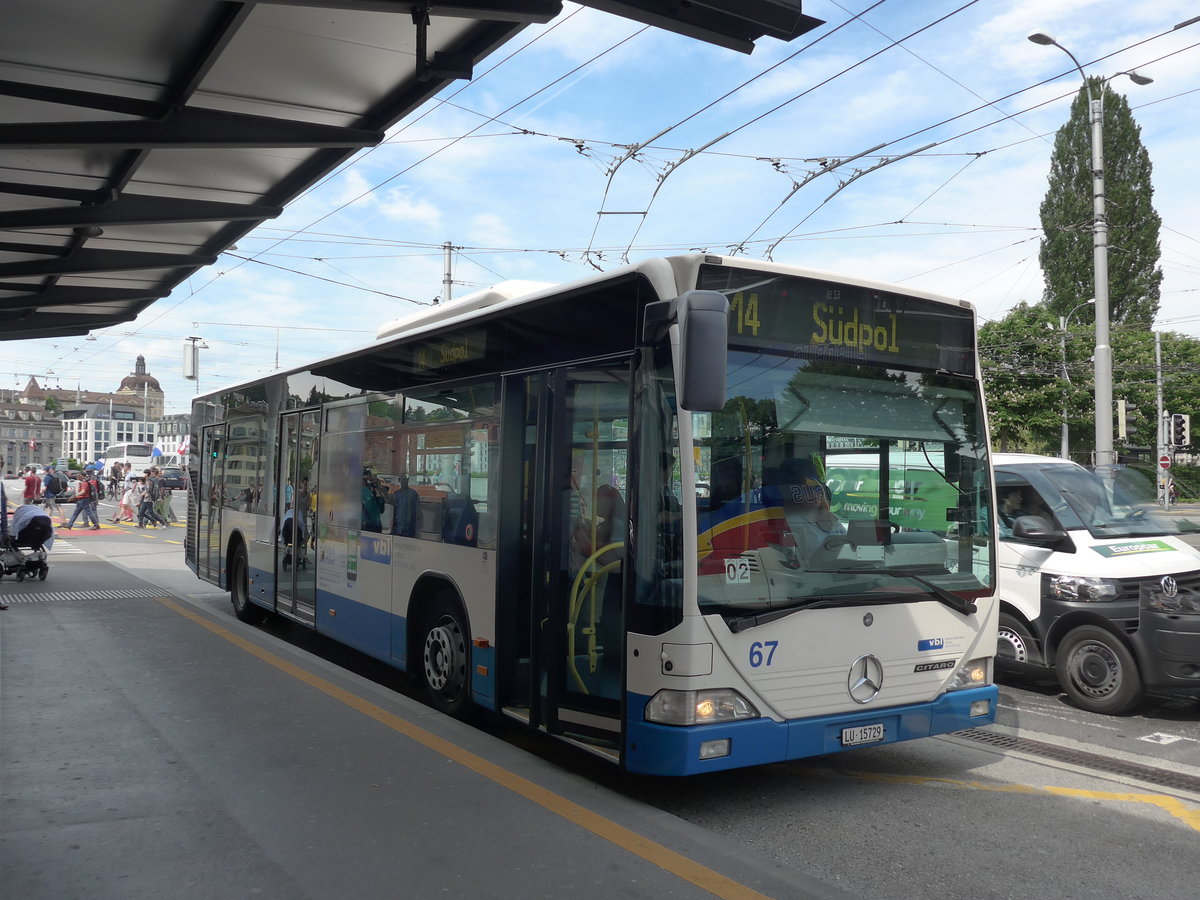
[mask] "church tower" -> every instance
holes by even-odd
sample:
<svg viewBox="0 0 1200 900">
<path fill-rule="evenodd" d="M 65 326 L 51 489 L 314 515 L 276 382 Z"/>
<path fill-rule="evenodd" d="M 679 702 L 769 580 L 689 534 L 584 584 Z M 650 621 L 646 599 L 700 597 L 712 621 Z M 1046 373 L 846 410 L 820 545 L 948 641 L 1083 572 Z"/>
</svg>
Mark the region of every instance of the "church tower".
<svg viewBox="0 0 1200 900">
<path fill-rule="evenodd" d="M 147 373 L 144 355 L 138 355 L 134 372 L 123 379 L 117 391 L 117 395 L 130 395 L 137 398 L 136 402 L 131 399 L 130 404 L 141 406 L 144 399 L 145 419 L 155 422 L 163 416 L 165 405 L 165 396 L 157 379 Z"/>
</svg>

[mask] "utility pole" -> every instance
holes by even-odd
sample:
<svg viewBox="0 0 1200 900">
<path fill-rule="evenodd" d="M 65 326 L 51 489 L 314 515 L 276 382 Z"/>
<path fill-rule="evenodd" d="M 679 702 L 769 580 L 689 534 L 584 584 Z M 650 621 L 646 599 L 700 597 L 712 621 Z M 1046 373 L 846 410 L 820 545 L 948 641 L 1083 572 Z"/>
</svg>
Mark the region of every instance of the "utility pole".
<svg viewBox="0 0 1200 900">
<path fill-rule="evenodd" d="M 446 303 L 450 302 L 452 295 L 452 253 L 453 247 L 451 241 L 447 241 L 443 243 L 444 257 L 444 272 L 442 302 Z"/>
<path fill-rule="evenodd" d="M 1161 351 L 1161 333 L 1155 330 L 1154 334 L 1155 342 L 1156 412 L 1158 422 L 1155 460 L 1161 460 L 1166 453 L 1168 419 L 1164 409 Z M 1170 476 L 1169 471 L 1157 466 L 1157 493 L 1160 504 L 1165 508 L 1169 507 L 1169 495 L 1168 484 Z"/>
</svg>

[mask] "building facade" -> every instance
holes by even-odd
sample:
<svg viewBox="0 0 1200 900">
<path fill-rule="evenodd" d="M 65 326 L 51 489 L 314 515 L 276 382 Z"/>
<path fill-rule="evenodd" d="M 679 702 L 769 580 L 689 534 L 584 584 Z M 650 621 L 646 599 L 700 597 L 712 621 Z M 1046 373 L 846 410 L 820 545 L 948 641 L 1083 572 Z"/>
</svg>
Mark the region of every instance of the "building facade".
<svg viewBox="0 0 1200 900">
<path fill-rule="evenodd" d="M 143 419 L 141 409 L 109 404 L 90 404 L 82 408 L 63 411 L 62 417 L 62 437 L 63 455 L 85 465 L 103 458 L 109 446 L 122 443 L 155 443 L 156 423 Z"/>
<path fill-rule="evenodd" d="M 61 424 L 57 412 L 32 404 L 21 403 L 17 391 L 0 392 L 0 458 L 2 462 L 0 469 L 6 475 L 13 474 L 30 465 L 46 464 L 59 458 L 61 451 Z"/>
<path fill-rule="evenodd" d="M 5 473 L 18 471 L 25 466 L 51 464 L 60 459 L 73 459 L 81 465 L 101 459 L 107 447 L 119 443 L 156 443 L 158 435 L 157 422 L 163 415 L 165 396 L 157 379 L 148 373 L 144 356 L 138 355 L 132 374 L 125 377 L 116 391 L 108 393 L 85 390 L 80 385 L 73 389 L 40 384 L 36 376 L 31 376 L 23 390 L 0 391 L 0 467 Z M 178 431 L 178 423 L 171 422 L 172 433 Z"/>
</svg>

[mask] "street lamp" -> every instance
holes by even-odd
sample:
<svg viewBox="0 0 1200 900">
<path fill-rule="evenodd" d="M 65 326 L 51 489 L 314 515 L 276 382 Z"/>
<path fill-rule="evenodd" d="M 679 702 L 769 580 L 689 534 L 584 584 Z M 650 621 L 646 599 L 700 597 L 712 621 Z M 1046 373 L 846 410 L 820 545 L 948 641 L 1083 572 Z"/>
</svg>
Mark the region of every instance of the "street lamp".
<svg viewBox="0 0 1200 900">
<path fill-rule="evenodd" d="M 1095 98 L 1083 68 L 1074 55 L 1048 33 L 1036 32 L 1027 38 L 1038 45 L 1053 45 L 1066 53 L 1081 75 L 1088 98 L 1091 127 L 1091 139 L 1093 186 L 1093 250 L 1095 318 L 1094 390 L 1095 410 L 1095 464 L 1097 472 L 1107 478 L 1115 461 L 1113 450 L 1113 395 L 1107 243 L 1108 229 L 1105 207 L 1103 148 L 1103 91 L 1099 100 Z M 1152 83 L 1152 79 L 1130 72 L 1122 72 L 1141 85 Z"/>
<path fill-rule="evenodd" d="M 183 369 L 183 377 L 188 380 L 194 380 L 196 384 L 196 393 L 199 393 L 199 349 L 209 349 L 203 338 L 196 336 L 185 337 Z"/>
<path fill-rule="evenodd" d="M 1096 304 L 1095 298 L 1091 298 L 1070 310 L 1066 316 L 1060 316 L 1060 340 L 1062 367 L 1063 376 L 1065 381 L 1062 394 L 1061 442 L 1060 455 L 1062 459 L 1069 459 L 1068 436 L 1068 392 L 1067 385 L 1071 384 L 1067 365 L 1066 342 L 1069 321 L 1072 315 L 1085 306 Z"/>
</svg>

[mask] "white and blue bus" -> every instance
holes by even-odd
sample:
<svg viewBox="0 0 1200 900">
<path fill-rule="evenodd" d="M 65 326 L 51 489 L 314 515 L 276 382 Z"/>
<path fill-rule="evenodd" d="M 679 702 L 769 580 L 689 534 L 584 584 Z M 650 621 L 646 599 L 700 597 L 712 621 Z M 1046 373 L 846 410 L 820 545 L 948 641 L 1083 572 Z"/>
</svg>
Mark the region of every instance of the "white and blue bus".
<svg viewBox="0 0 1200 900">
<path fill-rule="evenodd" d="M 995 719 L 995 545 L 986 523 L 993 490 L 971 304 L 868 282 L 768 263 L 696 254 L 646 261 L 576 283 L 513 296 L 499 287 L 385 326 L 371 346 L 195 399 L 192 421 L 187 559 L 199 577 L 229 590 L 239 620 L 283 616 L 411 673 L 432 706 L 455 716 L 479 706 L 572 742 L 637 773 L 682 775 L 806 757 L 985 725 Z M 926 523 L 892 516 L 890 461 L 918 453 L 936 462 L 927 477 L 945 507 Z M 861 495 L 838 516 L 821 481 L 828 457 L 847 454 L 876 470 L 877 503 Z"/>
<path fill-rule="evenodd" d="M 153 458 L 154 444 L 146 442 L 136 442 L 134 443 L 122 443 L 107 445 L 103 455 L 103 475 L 107 478 L 111 473 L 115 463 L 131 464 L 136 474 L 141 475 L 144 469 L 149 468 L 156 462 Z"/>
</svg>

